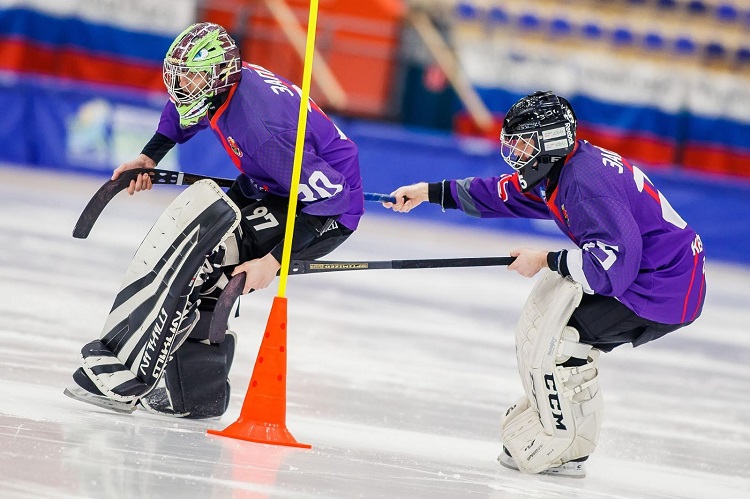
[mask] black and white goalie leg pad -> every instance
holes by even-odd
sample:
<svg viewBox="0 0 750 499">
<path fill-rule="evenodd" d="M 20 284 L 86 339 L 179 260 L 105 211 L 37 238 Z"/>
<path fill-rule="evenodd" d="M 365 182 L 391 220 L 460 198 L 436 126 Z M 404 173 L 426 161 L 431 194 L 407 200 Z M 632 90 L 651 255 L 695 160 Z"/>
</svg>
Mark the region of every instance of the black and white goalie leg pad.
<svg viewBox="0 0 750 499">
<path fill-rule="evenodd" d="M 159 218 L 147 235 L 133 258 L 99 338 L 83 346 L 81 353 L 83 373 L 101 395 L 118 402 L 133 403 L 156 387 L 172 354 L 189 333 L 190 328 L 197 317 L 191 317 L 196 302 L 202 269 L 205 261 L 236 228 L 240 220 L 240 211 L 214 182 L 206 180 L 196 183 L 181 193 Z M 78 387 L 91 391 L 88 387 L 75 380 Z"/>
<path fill-rule="evenodd" d="M 126 401 L 128 402 L 114 400 L 103 395 L 101 392 L 87 376 L 81 367 L 73 373 L 74 384 L 66 388 L 63 393 L 70 398 L 123 414 L 130 414 L 136 410 L 136 401 Z"/>
</svg>

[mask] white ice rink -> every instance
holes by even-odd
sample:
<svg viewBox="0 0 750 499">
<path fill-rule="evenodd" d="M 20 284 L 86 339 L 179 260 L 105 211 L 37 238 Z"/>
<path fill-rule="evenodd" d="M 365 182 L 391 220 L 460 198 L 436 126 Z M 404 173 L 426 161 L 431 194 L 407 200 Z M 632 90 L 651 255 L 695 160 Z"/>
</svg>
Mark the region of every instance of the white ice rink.
<svg viewBox="0 0 750 499">
<path fill-rule="evenodd" d="M 86 241 L 70 237 L 76 218 L 104 179 L 6 167 L 0 169 L 0 498 L 271 498 L 639 498 L 750 499 L 750 269 L 712 262 L 709 248 L 707 305 L 696 324 L 638 349 L 623 347 L 601 357 L 600 380 L 605 400 L 605 419 L 598 449 L 587 464 L 588 476 L 583 480 L 525 475 L 503 468 L 494 460 L 500 450 L 499 423 L 502 413 L 522 392 L 515 362 L 513 335 L 518 313 L 534 282 L 502 268 L 476 269 L 379 270 L 289 277 L 287 427 L 298 441 L 313 445 L 312 450 L 278 447 L 207 435 L 206 429 L 223 429 L 238 418 L 277 285 L 241 299 L 241 316 L 231 322 L 240 337 L 231 377 L 234 390 L 229 410 L 220 420 L 196 421 L 162 418 L 139 412 L 124 416 L 66 398 L 62 393 L 78 363 L 78 352 L 87 341 L 97 338 L 131 258 L 144 235 L 180 188 L 160 187 L 132 198 L 122 193 L 106 209 Z M 559 241 L 524 240 L 515 235 L 421 223 L 370 204 L 360 230 L 330 258 L 375 260 L 502 255 L 519 244 L 545 248 L 559 247 Z"/>
</svg>

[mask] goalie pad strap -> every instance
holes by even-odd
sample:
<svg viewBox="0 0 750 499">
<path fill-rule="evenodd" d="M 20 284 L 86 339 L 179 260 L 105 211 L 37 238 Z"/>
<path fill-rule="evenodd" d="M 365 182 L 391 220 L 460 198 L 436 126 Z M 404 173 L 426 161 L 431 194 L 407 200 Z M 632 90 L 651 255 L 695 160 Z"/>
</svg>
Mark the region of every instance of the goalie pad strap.
<svg viewBox="0 0 750 499">
<path fill-rule="evenodd" d="M 593 346 L 580 343 L 568 341 L 569 340 L 562 340 L 559 345 L 558 352 L 558 356 L 563 357 L 573 357 L 581 359 L 586 359 Z"/>
<path fill-rule="evenodd" d="M 197 294 L 196 282 L 206 259 L 239 224 L 240 212 L 213 181 L 205 180 L 195 183 L 180 194 L 157 220 L 136 252 L 102 331 L 100 339 L 86 345 L 82 350 L 82 368 L 103 393 L 114 400 L 129 401 L 143 396 L 156 386 L 172 353 L 189 333 L 189 328 L 182 328 L 184 320 L 188 316 Z"/>
</svg>

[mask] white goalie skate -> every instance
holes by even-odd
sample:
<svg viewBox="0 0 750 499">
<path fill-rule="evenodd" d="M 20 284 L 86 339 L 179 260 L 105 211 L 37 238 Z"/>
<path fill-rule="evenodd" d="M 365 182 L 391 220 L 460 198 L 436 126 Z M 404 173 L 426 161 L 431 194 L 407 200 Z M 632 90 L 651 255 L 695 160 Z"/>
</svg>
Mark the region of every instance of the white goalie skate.
<svg viewBox="0 0 750 499">
<path fill-rule="evenodd" d="M 570 461 L 559 466 L 551 467 L 541 472 L 539 474 L 564 476 L 572 478 L 584 478 L 586 475 L 585 463 L 582 461 Z M 518 471 L 519 469 L 515 462 L 514 458 L 508 454 L 504 447 L 497 459 L 499 463 L 508 468 Z"/>
</svg>

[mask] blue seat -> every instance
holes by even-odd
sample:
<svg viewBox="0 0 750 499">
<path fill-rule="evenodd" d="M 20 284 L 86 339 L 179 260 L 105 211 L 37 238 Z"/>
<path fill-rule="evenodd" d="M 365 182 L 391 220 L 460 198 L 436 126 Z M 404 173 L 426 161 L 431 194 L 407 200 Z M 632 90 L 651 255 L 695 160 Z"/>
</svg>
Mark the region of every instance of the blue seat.
<svg viewBox="0 0 750 499">
<path fill-rule="evenodd" d="M 612 31 L 611 39 L 614 43 L 619 46 L 624 46 L 633 44 L 635 38 L 633 32 L 629 29 L 625 27 L 618 27 Z"/>
<path fill-rule="evenodd" d="M 707 58 L 714 60 L 724 58 L 727 54 L 727 50 L 721 43 L 717 42 L 708 42 L 704 47 L 704 53 Z"/>
<path fill-rule="evenodd" d="M 695 15 L 705 15 L 708 10 L 708 6 L 703 1 L 699 0 L 692 0 L 687 3 L 686 7 L 688 12 Z"/>
<path fill-rule="evenodd" d="M 731 4 L 726 3 L 717 5 L 715 9 L 715 15 L 716 19 L 722 22 L 727 22 L 729 23 L 738 21 L 739 17 L 739 10 L 735 6 Z"/>
<path fill-rule="evenodd" d="M 694 40 L 685 36 L 680 36 L 674 40 L 674 44 L 673 45 L 674 51 L 681 55 L 690 55 L 695 53 L 697 49 L 697 45 Z"/>
<path fill-rule="evenodd" d="M 592 22 L 588 22 L 583 24 L 581 28 L 581 34 L 586 38 L 593 40 L 597 40 L 601 39 L 604 35 L 604 29 L 599 25 Z"/>
<path fill-rule="evenodd" d="M 673 10 L 677 8 L 678 4 L 677 5 L 677 0 L 657 0 L 656 3 L 657 7 L 662 9 L 669 10 Z"/>
<path fill-rule="evenodd" d="M 563 18 L 553 18 L 550 22 L 550 31 L 553 36 L 569 36 L 572 32 L 572 26 L 571 22 L 567 19 Z"/>
<path fill-rule="evenodd" d="M 659 33 L 653 32 L 649 32 L 644 35 L 643 40 L 643 45 L 647 50 L 652 51 L 657 51 L 661 50 L 665 48 L 665 40 L 663 36 Z"/>
<path fill-rule="evenodd" d="M 750 64 L 750 47 L 741 47 L 736 50 L 735 57 L 736 61 L 741 64 Z"/>
<path fill-rule="evenodd" d="M 479 9 L 473 4 L 469 2 L 458 2 L 454 8 L 455 14 L 459 19 L 466 21 L 474 21 L 478 19 L 479 15 Z"/>
<path fill-rule="evenodd" d="M 487 14 L 487 18 L 488 22 L 494 25 L 503 25 L 509 23 L 509 17 L 506 11 L 500 7 L 494 6 L 489 10 Z"/>
<path fill-rule="evenodd" d="M 525 13 L 518 17 L 518 23 L 520 28 L 529 31 L 536 31 L 540 29 L 541 25 L 541 21 L 539 17 L 535 14 L 531 13 Z"/>
</svg>

